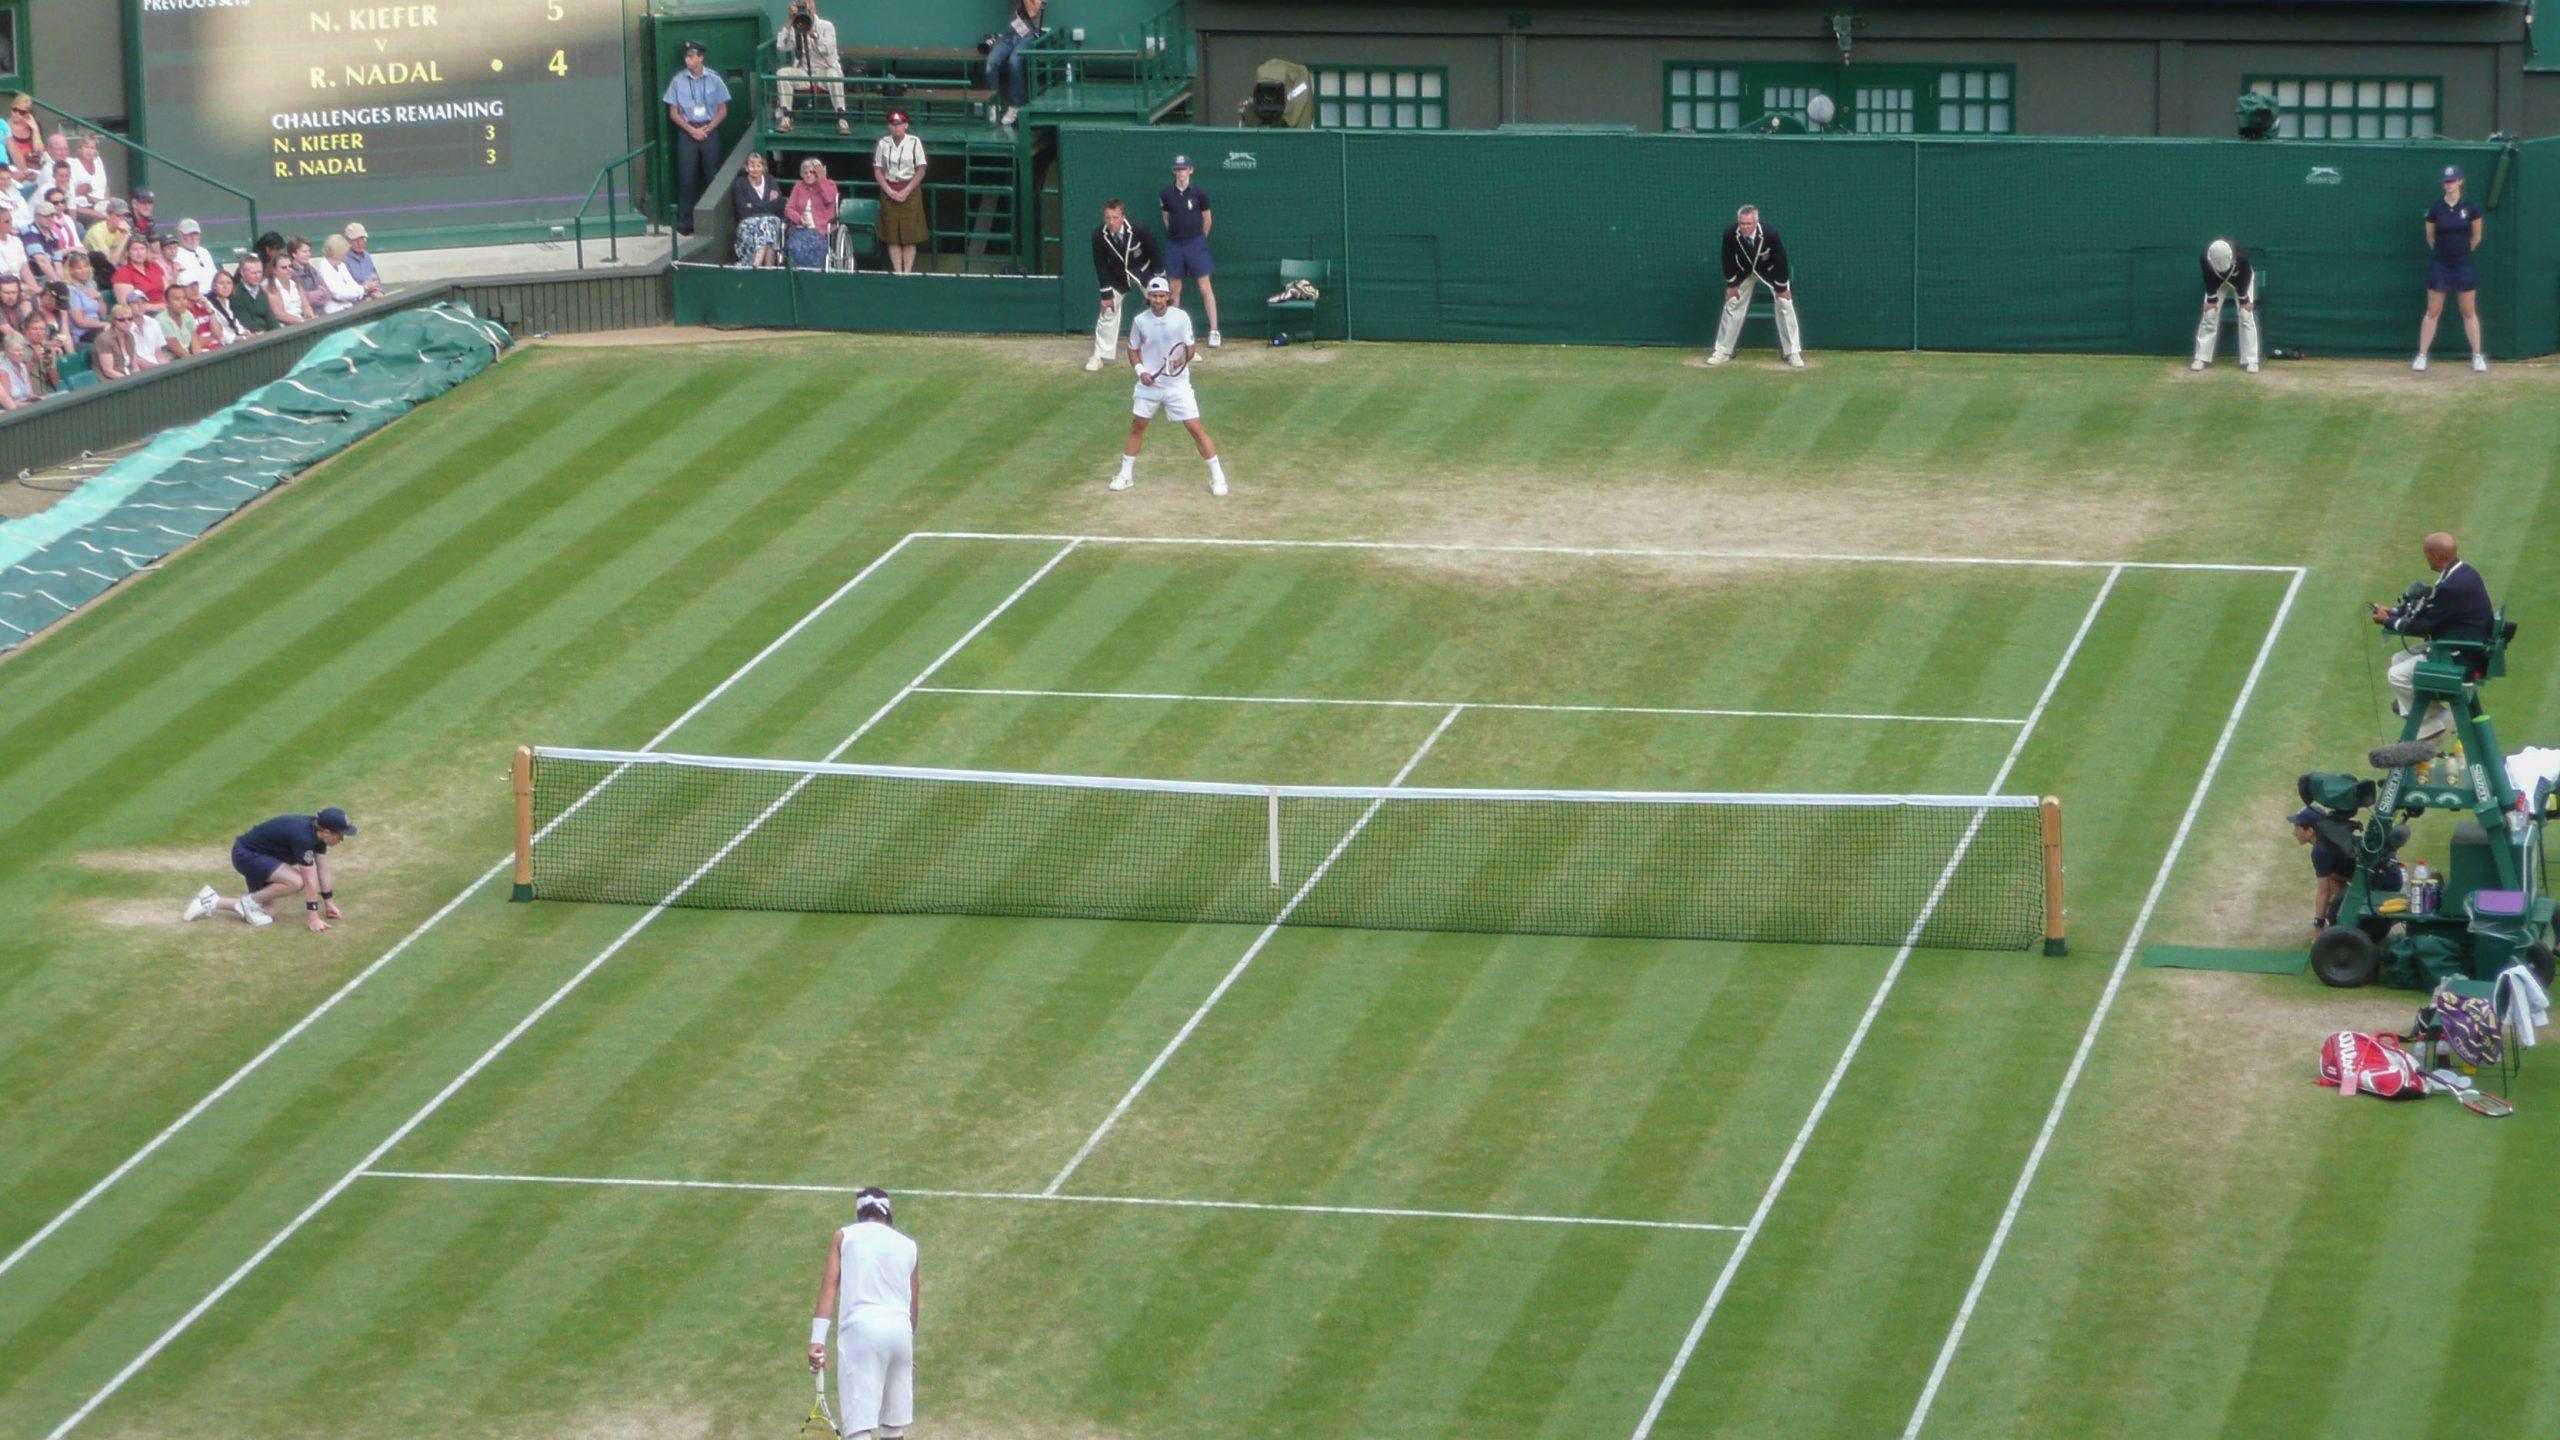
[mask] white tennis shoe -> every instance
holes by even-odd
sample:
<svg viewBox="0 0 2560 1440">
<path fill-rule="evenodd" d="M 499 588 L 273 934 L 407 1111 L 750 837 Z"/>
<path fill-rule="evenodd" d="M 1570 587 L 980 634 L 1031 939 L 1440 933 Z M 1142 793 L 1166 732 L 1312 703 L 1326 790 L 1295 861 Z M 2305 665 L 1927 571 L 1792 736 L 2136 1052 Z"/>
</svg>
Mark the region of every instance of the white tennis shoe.
<svg viewBox="0 0 2560 1440">
<path fill-rule="evenodd" d="M 1209 488 L 1212 495 L 1216 497 L 1225 497 L 1229 492 L 1229 488 L 1225 477 L 1221 474 L 1213 474 Z"/>
<path fill-rule="evenodd" d="M 1806 362 L 1799 352 L 1786 357 L 1786 362 L 1789 367 L 1795 369 L 1801 369 L 1806 368 Z"/>
<path fill-rule="evenodd" d="M 2201 372 L 2207 368 L 2207 362 L 2200 360 L 2191 360 L 2189 368 L 2190 372 Z"/>
<path fill-rule="evenodd" d="M 1731 357 L 1728 355 L 1711 352 L 1705 362 L 1709 366 L 1719 366 L 1729 363 Z"/>
<path fill-rule="evenodd" d="M 1099 372 L 1103 367 L 1105 362 L 1102 356 L 1092 356 L 1085 362 L 1084 369 L 1088 372 Z"/>
<path fill-rule="evenodd" d="M 1221 331 L 1214 328 L 1209 331 L 1207 343 L 1212 348 L 1221 348 L 1223 343 Z"/>
<path fill-rule="evenodd" d="M 215 911 L 219 896 L 214 887 L 206 885 L 189 901 L 183 913 L 183 920 L 191 922 L 204 918 Z"/>
<path fill-rule="evenodd" d="M 2260 372 L 2260 363 L 2256 361 L 2249 361 L 2244 364 L 2244 372 L 2250 374 L 2256 374 Z"/>
<path fill-rule="evenodd" d="M 1126 474 L 1116 474 L 1109 483 L 1108 488 L 1113 491 L 1125 491 L 1133 487 L 1134 479 L 1132 475 Z"/>
<path fill-rule="evenodd" d="M 2486 356 L 2475 352 L 2471 358 L 2471 368 L 2476 373 L 2484 373 L 2488 370 L 2489 366 Z"/>
<path fill-rule="evenodd" d="M 2428 369 L 2429 357 L 2424 354 L 2419 354 L 2414 358 L 2412 366 L 2413 371 L 2422 372 Z"/>
<path fill-rule="evenodd" d="M 242 920 L 254 928 L 267 926 L 273 923 L 273 917 L 250 896 L 244 895 L 238 903 L 238 912 Z"/>
</svg>

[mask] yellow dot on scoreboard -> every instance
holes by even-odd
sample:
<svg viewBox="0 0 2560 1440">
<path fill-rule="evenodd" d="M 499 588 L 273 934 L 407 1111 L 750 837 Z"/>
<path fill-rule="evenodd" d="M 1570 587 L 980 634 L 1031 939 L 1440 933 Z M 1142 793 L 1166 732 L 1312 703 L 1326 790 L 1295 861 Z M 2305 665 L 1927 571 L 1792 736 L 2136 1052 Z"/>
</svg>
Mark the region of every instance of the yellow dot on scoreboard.
<svg viewBox="0 0 2560 1440">
<path fill-rule="evenodd" d="M 504 63 L 502 58 L 493 58 L 491 62 L 491 68 L 493 72 L 502 72 L 504 68 Z"/>
</svg>

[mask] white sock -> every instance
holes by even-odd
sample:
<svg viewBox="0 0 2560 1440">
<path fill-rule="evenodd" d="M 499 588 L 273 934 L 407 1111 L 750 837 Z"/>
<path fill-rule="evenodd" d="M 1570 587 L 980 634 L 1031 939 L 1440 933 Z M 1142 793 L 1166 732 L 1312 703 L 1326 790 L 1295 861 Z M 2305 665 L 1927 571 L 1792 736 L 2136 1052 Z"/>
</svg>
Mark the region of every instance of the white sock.
<svg viewBox="0 0 2560 1440">
<path fill-rule="evenodd" d="M 1135 457 L 1124 454 L 1120 461 L 1119 474 L 1124 477 L 1132 475 Z"/>
<path fill-rule="evenodd" d="M 1216 456 L 1207 457 L 1206 464 L 1213 477 L 1221 480 L 1225 479 L 1220 458 Z"/>
</svg>

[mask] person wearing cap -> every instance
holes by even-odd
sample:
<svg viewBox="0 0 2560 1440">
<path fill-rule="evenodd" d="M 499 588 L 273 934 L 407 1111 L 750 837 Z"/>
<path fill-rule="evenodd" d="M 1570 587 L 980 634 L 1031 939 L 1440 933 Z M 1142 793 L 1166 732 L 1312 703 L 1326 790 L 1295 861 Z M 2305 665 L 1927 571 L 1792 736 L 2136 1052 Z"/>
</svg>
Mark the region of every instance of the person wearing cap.
<svg viewBox="0 0 2560 1440">
<path fill-rule="evenodd" d="M 291 893 L 304 893 L 308 927 L 315 932 L 330 929 L 327 921 L 343 918 L 334 898 L 334 881 L 328 851 L 358 833 L 343 809 L 332 805 L 312 814 L 278 815 L 236 836 L 231 849 L 231 864 L 249 888 L 238 898 L 221 896 L 212 885 L 203 886 L 183 911 L 183 920 L 192 921 L 227 912 L 256 928 L 272 923 L 271 909 Z"/>
<path fill-rule="evenodd" d="M 920 192 L 927 170 L 927 155 L 921 139 L 909 133 L 909 116 L 903 109 L 890 111 L 888 132 L 875 145 L 872 168 L 881 206 L 877 229 L 878 239 L 888 252 L 894 274 L 914 274 L 917 249 L 931 240 Z"/>
<path fill-rule="evenodd" d="M 369 252 L 369 230 L 360 222 L 351 222 L 341 231 L 348 244 L 347 268 L 350 274 L 364 287 L 368 296 L 379 297 L 385 291 L 376 262 Z"/>
<path fill-rule="evenodd" d="M 2203 278 L 2203 309 L 2196 335 L 2190 371 L 2203 371 L 2214 359 L 2226 296 L 2236 303 L 2239 324 L 2238 351 L 2245 372 L 2255 374 L 2260 370 L 2260 341 L 2257 315 L 2255 310 L 2256 284 L 2254 269 L 2245 250 L 2226 239 L 2216 238 L 2206 246 L 2200 258 Z"/>
<path fill-rule="evenodd" d="M 825 1372 L 832 1328 L 838 1395 L 835 1417 L 843 1440 L 898 1440 L 913 1422 L 914 1354 L 921 1301 L 919 1250 L 913 1239 L 892 1227 L 893 1200 L 885 1190 L 869 1186 L 857 1192 L 855 1221 L 830 1236 L 809 1337 L 807 1360 L 813 1374 Z"/>
<path fill-rule="evenodd" d="M 2310 858 L 2314 876 L 2314 913 L 2311 927 L 2316 933 L 2332 923 L 2342 897 L 2355 872 L 2356 840 L 2351 822 L 2307 804 L 2287 818 L 2297 843 L 2311 847 Z"/>
<path fill-rule="evenodd" d="M 721 76 L 705 68 L 705 47 L 698 41 L 684 41 L 682 68 L 672 77 L 661 100 L 679 133 L 675 143 L 677 197 L 676 230 L 681 237 L 693 234 L 694 209 L 719 169 L 718 133 L 727 116 L 732 97 Z"/>
<path fill-rule="evenodd" d="M 1046 0 L 1008 0 L 1006 26 L 993 36 L 987 52 L 988 85 L 993 93 L 990 116 L 998 126 L 1010 126 L 1018 120 L 1020 107 L 1028 102 L 1027 66 L 1022 53 L 1042 32 Z"/>
<path fill-rule="evenodd" d="M 1195 169 L 1188 155 L 1176 155 L 1172 165 L 1174 183 L 1159 194 L 1165 230 L 1165 274 L 1170 283 L 1173 305 L 1180 307 L 1184 279 L 1197 279 L 1209 326 L 1208 344 L 1215 349 L 1222 345 L 1217 304 L 1211 280 L 1214 270 L 1208 239 L 1214 221 L 1208 196 L 1192 184 Z"/>
<path fill-rule="evenodd" d="M 1162 274 L 1161 254 L 1151 234 L 1128 218 L 1122 201 L 1113 197 L 1102 204 L 1102 221 L 1092 238 L 1092 256 L 1100 288 L 1099 313 L 1094 332 L 1095 345 L 1085 367 L 1088 372 L 1100 371 L 1118 349 L 1123 296 L 1143 292 L 1146 282 Z"/>
<path fill-rule="evenodd" d="M 131 210 L 126 201 L 117 198 L 106 201 L 105 217 L 90 227 L 84 238 L 85 244 L 102 276 L 110 275 L 115 268 L 124 263 L 126 250 L 133 232 L 130 220 Z"/>
<path fill-rule="evenodd" d="M 2488 368 L 2476 304 L 2476 274 L 2474 252 L 2485 230 L 2484 211 L 2463 196 L 2465 176 L 2460 166 L 2447 165 L 2441 173 L 2442 197 L 2427 210 L 2424 235 L 2430 250 L 2426 303 L 2413 370 L 2426 371 L 2446 293 L 2457 295 L 2464 330 L 2471 348 L 2471 369 L 2484 373 Z"/>
<path fill-rule="evenodd" d="M 1108 487 L 1120 492 L 1133 487 L 1135 462 L 1149 421 L 1160 410 L 1187 429 L 1208 469 L 1212 496 L 1226 496 L 1229 487 L 1216 447 L 1201 424 L 1199 406 L 1188 371 L 1194 333 L 1189 315 L 1171 304 L 1171 285 L 1165 276 L 1149 278 L 1144 288 L 1150 310 L 1131 322 L 1127 355 L 1138 380 L 1133 393 L 1133 416 L 1118 473 Z"/>
<path fill-rule="evenodd" d="M 191 217 L 180 221 L 176 228 L 176 239 L 167 249 L 166 259 L 174 278 L 204 291 L 209 286 L 220 265 L 203 243 L 200 223 Z"/>
<path fill-rule="evenodd" d="M 132 192 L 130 199 L 131 222 L 134 233 L 160 241 L 165 240 L 156 220 L 156 197 L 150 188 L 138 188 Z"/>
</svg>

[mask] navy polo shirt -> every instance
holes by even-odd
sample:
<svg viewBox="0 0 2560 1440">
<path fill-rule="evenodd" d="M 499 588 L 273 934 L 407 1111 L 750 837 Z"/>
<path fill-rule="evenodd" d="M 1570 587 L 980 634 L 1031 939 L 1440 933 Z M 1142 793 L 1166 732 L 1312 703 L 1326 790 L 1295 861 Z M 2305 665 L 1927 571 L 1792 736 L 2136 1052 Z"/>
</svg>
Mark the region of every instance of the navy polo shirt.
<svg viewBox="0 0 2560 1440">
<path fill-rule="evenodd" d="M 236 845 L 253 853 L 288 864 L 311 865 L 328 848 L 320 837 L 315 817 L 311 815 L 283 815 L 265 821 L 236 837 Z"/>
<path fill-rule="evenodd" d="M 1160 203 L 1167 220 L 1166 233 L 1168 241 L 1176 243 L 1199 239 L 1203 234 L 1202 216 L 1210 210 L 1210 201 L 1204 191 L 1195 184 L 1189 187 L 1168 186 L 1161 192 Z"/>
<path fill-rule="evenodd" d="M 2458 204 L 2448 204 L 2440 199 L 2431 205 L 2426 217 L 2434 227 L 2436 258 L 2446 261 L 2467 260 L 2473 252 L 2471 233 L 2473 223 L 2484 213 L 2467 197 Z"/>
</svg>

